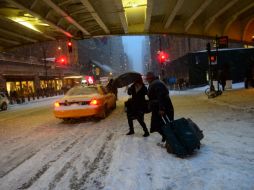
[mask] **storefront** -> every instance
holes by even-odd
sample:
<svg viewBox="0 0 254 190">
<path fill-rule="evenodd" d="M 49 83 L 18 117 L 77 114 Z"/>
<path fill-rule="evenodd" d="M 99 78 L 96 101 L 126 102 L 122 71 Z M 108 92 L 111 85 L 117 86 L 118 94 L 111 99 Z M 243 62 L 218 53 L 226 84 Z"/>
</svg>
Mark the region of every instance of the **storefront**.
<svg viewBox="0 0 254 190">
<path fill-rule="evenodd" d="M 37 86 L 36 83 L 36 79 L 28 77 L 28 78 L 23 77 L 21 78 L 6 77 L 6 80 L 4 89 L 6 89 L 8 93 L 9 96 L 14 93 L 20 95 L 20 96 L 24 96 L 26 97 L 31 96 L 34 94 L 36 94 L 36 91 L 43 89 L 51 89 L 51 91 L 57 92 L 61 90 L 62 90 L 63 85 L 63 81 L 60 79 L 59 78 L 47 80 L 42 80 L 38 79 L 39 80 Z"/>
<path fill-rule="evenodd" d="M 48 88 L 52 88 L 57 91 L 61 90 L 63 86 L 63 81 L 60 79 L 53 79 L 51 80 L 40 80 L 40 88 L 43 89 Z"/>
<path fill-rule="evenodd" d="M 6 84 L 6 88 L 9 95 L 12 94 L 10 93 L 15 91 L 18 92 L 18 93 L 22 91 L 24 95 L 24 96 L 28 96 L 29 94 L 33 94 L 35 92 L 34 81 L 7 81 Z"/>
</svg>

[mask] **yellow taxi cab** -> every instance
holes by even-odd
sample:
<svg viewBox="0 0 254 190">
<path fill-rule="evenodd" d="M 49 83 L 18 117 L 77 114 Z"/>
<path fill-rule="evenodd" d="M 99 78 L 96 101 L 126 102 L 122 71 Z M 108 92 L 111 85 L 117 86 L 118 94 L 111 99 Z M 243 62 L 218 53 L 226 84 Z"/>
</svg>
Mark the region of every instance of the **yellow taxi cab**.
<svg viewBox="0 0 254 190">
<path fill-rule="evenodd" d="M 100 118 L 106 118 L 110 110 L 116 109 L 116 96 L 112 93 L 108 92 L 104 86 L 100 85 L 86 86 L 81 85 L 72 88 L 61 98 L 57 100 L 54 104 L 54 113 L 55 117 L 61 119 L 65 120 L 73 118 L 78 118 L 90 116 L 94 116 Z"/>
</svg>

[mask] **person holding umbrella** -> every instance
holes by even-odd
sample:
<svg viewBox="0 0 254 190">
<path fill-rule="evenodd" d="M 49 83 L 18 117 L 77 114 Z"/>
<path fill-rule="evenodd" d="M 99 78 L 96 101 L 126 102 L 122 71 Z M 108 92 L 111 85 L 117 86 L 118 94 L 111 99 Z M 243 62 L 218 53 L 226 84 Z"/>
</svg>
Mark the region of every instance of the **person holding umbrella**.
<svg viewBox="0 0 254 190">
<path fill-rule="evenodd" d="M 136 119 L 142 127 L 144 132 L 144 135 L 142 136 L 146 137 L 150 135 L 149 134 L 148 130 L 144 121 L 144 110 L 146 105 L 145 96 L 146 94 L 147 96 L 147 89 L 143 82 L 141 75 L 140 75 L 130 87 L 129 89 L 128 87 L 127 93 L 133 97 L 127 101 L 127 116 L 129 127 L 129 132 L 125 135 L 130 135 L 134 134 L 133 120 Z"/>
</svg>

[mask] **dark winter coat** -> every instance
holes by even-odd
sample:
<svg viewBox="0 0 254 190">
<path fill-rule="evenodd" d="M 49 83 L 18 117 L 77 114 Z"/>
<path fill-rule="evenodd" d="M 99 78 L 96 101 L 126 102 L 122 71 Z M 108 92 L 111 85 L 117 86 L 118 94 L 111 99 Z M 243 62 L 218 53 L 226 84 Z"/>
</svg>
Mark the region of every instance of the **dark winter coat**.
<svg viewBox="0 0 254 190">
<path fill-rule="evenodd" d="M 130 102 L 129 113 L 130 114 L 136 115 L 137 114 L 144 114 L 144 110 L 146 105 L 145 95 L 147 95 L 147 87 L 143 84 L 141 88 L 136 92 L 135 86 L 134 84 L 129 88 L 128 89 L 128 95 L 131 95 L 132 97 Z M 128 110 L 127 113 L 128 115 Z"/>
<path fill-rule="evenodd" d="M 166 86 L 161 80 L 157 79 L 153 81 L 152 81 L 148 89 L 148 94 L 150 105 L 151 110 L 152 112 L 151 123 L 151 127 L 150 132 L 161 132 L 161 129 L 164 124 L 159 113 L 159 111 L 164 111 L 164 113 L 168 116 L 170 120 L 173 120 L 174 118 L 174 109 L 171 100 L 169 96 L 169 92 Z"/>
<path fill-rule="evenodd" d="M 113 83 L 113 79 L 112 78 L 106 86 L 106 90 L 107 88 L 108 92 L 115 94 L 115 95 L 117 99 L 117 96 L 118 92 L 117 87 L 115 87 Z"/>
</svg>

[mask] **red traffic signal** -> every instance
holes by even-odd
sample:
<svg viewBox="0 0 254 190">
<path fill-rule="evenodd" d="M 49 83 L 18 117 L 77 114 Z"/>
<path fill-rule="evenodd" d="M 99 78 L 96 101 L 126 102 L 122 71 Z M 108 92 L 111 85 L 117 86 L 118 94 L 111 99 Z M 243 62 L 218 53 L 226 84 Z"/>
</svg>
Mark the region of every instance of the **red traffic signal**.
<svg viewBox="0 0 254 190">
<path fill-rule="evenodd" d="M 210 57 L 210 61 L 213 62 L 217 61 L 216 60 L 216 56 L 215 55 L 211 55 Z"/>
<path fill-rule="evenodd" d="M 163 63 L 168 60 L 169 56 L 168 53 L 167 53 L 163 51 L 159 51 L 158 53 L 158 57 L 157 57 L 159 62 L 162 63 Z"/>
<path fill-rule="evenodd" d="M 73 52 L 72 51 L 72 42 L 70 41 L 68 41 L 67 45 L 69 53 Z"/>
<path fill-rule="evenodd" d="M 216 61 L 216 57 L 213 55 L 212 54 L 210 58 L 211 62 L 215 62 Z"/>
<path fill-rule="evenodd" d="M 210 64 L 212 65 L 216 65 L 217 64 L 217 60 L 215 59 L 217 59 L 216 55 L 210 55 L 209 59 L 210 57 Z"/>
<path fill-rule="evenodd" d="M 67 64 L 67 60 L 65 56 L 61 56 L 57 58 L 56 59 L 55 61 L 60 64 L 63 65 Z"/>
</svg>

